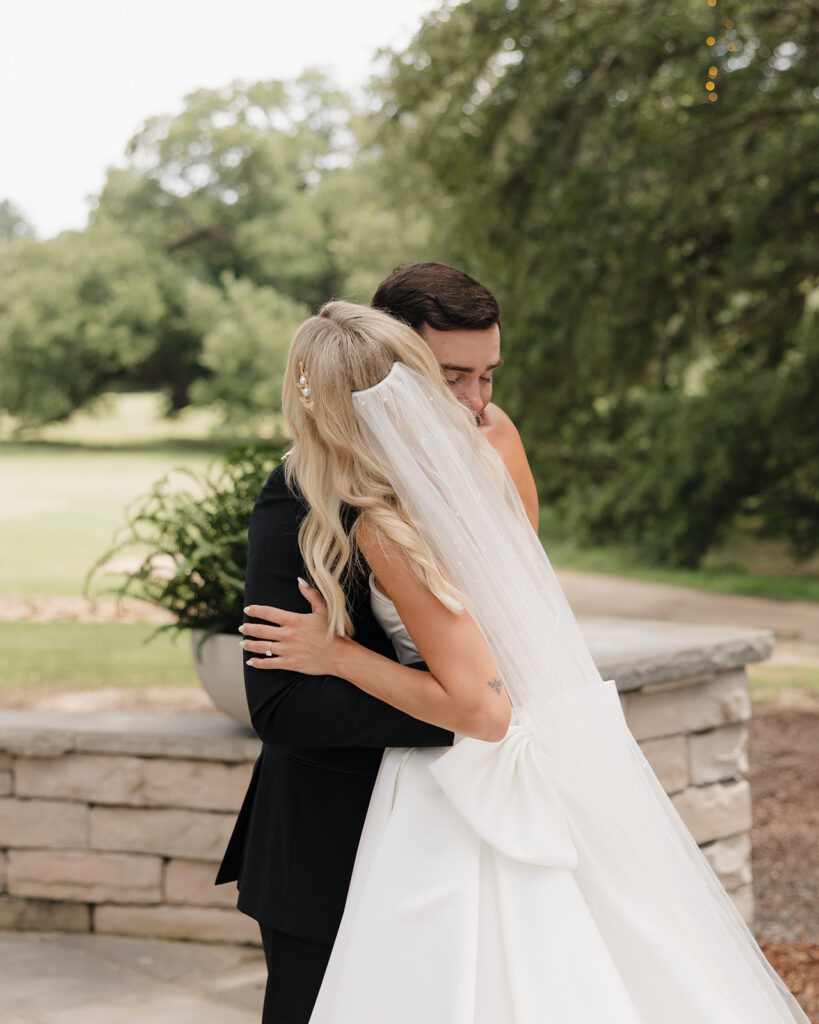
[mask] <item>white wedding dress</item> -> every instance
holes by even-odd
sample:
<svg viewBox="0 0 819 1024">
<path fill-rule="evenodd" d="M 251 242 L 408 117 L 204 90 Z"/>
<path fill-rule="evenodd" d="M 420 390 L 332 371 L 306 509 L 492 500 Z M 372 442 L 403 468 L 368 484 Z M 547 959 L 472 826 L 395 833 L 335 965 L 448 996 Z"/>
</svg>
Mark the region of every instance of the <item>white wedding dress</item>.
<svg viewBox="0 0 819 1024">
<path fill-rule="evenodd" d="M 310 1024 L 810 1024 L 764 956 L 668 798 L 626 726 L 615 684 L 603 681 L 509 476 L 453 398 L 398 361 L 382 382 L 353 395 L 359 424 L 399 499 L 448 580 L 457 588 L 492 652 L 514 709 L 508 735 L 496 744 L 459 736 L 451 748 L 388 749 L 384 754 L 362 834 L 343 917 Z M 404 664 L 419 656 L 390 600 L 371 587 L 373 609 Z"/>
<path fill-rule="evenodd" d="M 493 744 L 456 736 L 453 748 L 390 748 L 385 751 L 368 812 L 341 927 L 310 1024 L 603 1024 L 638 1024 L 642 1022 L 572 873 L 577 857 L 560 805 L 536 756 L 528 731 L 513 716 L 506 739 Z M 370 580 L 372 608 L 404 665 L 420 657 L 392 602 Z M 716 1005 L 707 1017 L 691 1017 L 682 1006 L 679 1020 L 724 1022 Z"/>
</svg>

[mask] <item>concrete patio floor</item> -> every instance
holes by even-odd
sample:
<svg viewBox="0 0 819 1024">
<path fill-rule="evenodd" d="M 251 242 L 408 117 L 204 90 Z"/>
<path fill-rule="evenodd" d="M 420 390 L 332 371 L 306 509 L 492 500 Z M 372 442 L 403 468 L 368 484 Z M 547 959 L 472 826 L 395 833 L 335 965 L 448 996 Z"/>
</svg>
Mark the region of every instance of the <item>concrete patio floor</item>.
<svg viewBox="0 0 819 1024">
<path fill-rule="evenodd" d="M 263 952 L 251 947 L 140 939 L 104 935 L 0 932 L 0 1024 L 259 1024 L 266 974 Z"/>
</svg>

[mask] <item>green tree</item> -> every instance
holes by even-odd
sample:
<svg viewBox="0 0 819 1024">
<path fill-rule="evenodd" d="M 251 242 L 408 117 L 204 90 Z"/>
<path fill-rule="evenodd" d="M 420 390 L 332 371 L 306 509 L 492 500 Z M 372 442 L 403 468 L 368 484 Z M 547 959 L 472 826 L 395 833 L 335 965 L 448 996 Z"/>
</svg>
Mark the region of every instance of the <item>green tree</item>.
<svg viewBox="0 0 819 1024">
<path fill-rule="evenodd" d="M 316 197 L 323 179 L 351 163 L 355 140 L 350 132 L 351 102 L 347 95 L 332 88 L 324 76 L 312 71 L 293 82 L 271 81 L 246 84 L 235 82 L 222 89 L 200 90 L 189 95 L 181 115 L 151 117 L 128 144 L 128 167 L 110 171 L 93 219 L 115 219 L 160 246 L 175 259 L 216 284 L 225 271 L 271 286 L 298 301 L 315 304 L 337 289 L 336 268 L 327 244 L 326 213 Z"/>
<path fill-rule="evenodd" d="M 162 313 L 155 325 L 154 346 L 145 359 L 137 364 L 123 369 L 122 379 L 129 387 L 161 391 L 166 397 L 168 413 L 174 414 L 191 403 L 194 383 L 208 373 L 201 360 L 202 344 L 201 319 L 193 316 L 188 300 L 189 286 L 194 277 L 189 269 L 180 265 L 161 250 L 148 248 L 151 268 L 156 286 L 162 301 Z"/>
<path fill-rule="evenodd" d="M 156 347 L 156 326 L 163 313 L 163 304 L 148 255 L 138 241 L 112 230 L 96 230 L 83 233 L 67 232 L 44 244 L 23 238 L 0 248 L 0 388 L 0 408 L 28 425 L 63 419 L 122 377 L 124 371 L 145 361 Z"/>
<path fill-rule="evenodd" d="M 258 418 L 280 411 L 282 379 L 290 340 L 298 324 L 310 315 L 309 308 L 282 296 L 271 288 L 257 286 L 247 279 L 238 280 L 226 273 L 220 289 L 191 279 L 188 284 L 187 298 L 191 323 L 197 324 L 203 338 L 200 361 L 208 373 L 194 385 L 194 398 L 200 404 L 221 406 L 225 420 L 235 426 L 249 426 Z"/>
<path fill-rule="evenodd" d="M 234 426 L 276 407 L 287 342 L 294 328 L 317 305 L 334 295 L 367 301 L 378 282 L 401 260 L 428 258 L 429 218 L 419 203 L 394 203 L 372 123 L 322 76 L 312 71 L 293 82 L 233 83 L 221 89 L 200 90 L 188 96 L 182 114 L 150 118 L 129 143 L 127 166 L 110 170 L 87 231 L 38 245 L 10 246 L 3 259 L 8 278 L 0 288 L 0 312 L 4 334 L 0 347 L 12 354 L 5 400 L 8 409 L 28 423 L 63 417 L 110 386 L 121 385 L 164 390 L 170 412 L 195 402 L 218 405 Z M 103 293 L 115 286 L 115 274 L 122 274 L 122 288 L 144 289 L 151 299 L 135 309 L 133 345 L 119 345 L 127 335 L 126 324 L 110 331 L 108 347 L 83 335 L 102 318 L 109 331 L 105 301 L 95 309 L 97 291 L 84 283 L 92 267 Z M 52 393 L 49 386 L 51 374 L 59 378 Z"/>
<path fill-rule="evenodd" d="M 797 411 L 813 423 L 803 375 L 815 366 L 816 322 L 808 297 L 815 294 L 819 261 L 816 170 L 819 131 L 814 72 L 819 56 L 819 29 L 808 0 L 774 6 L 742 6 L 722 0 L 713 8 L 683 0 L 650 3 L 616 0 L 577 4 L 563 0 L 472 0 L 432 14 L 405 53 L 395 56 L 381 87 L 384 144 L 398 172 L 428 199 L 449 256 L 496 289 L 504 307 L 506 360 L 499 394 L 523 427 L 544 499 L 561 502 L 575 523 L 594 538 L 634 541 L 665 561 L 694 564 L 740 511 L 754 514 L 765 528 L 788 536 L 802 552 L 815 546 L 819 535 L 819 432 L 807 437 Z"/>
<path fill-rule="evenodd" d="M 158 325 L 157 345 L 148 360 L 129 371 L 128 379 L 137 386 L 163 387 L 174 410 L 192 401 L 219 403 L 227 418 L 246 422 L 250 410 L 270 409 L 269 398 L 247 402 L 244 372 L 253 363 L 254 375 L 268 390 L 281 368 L 273 369 L 268 355 L 281 362 L 285 324 L 291 328 L 329 297 L 342 296 L 367 302 L 379 281 L 400 261 L 434 256 L 427 247 L 430 220 L 417 204 L 394 204 L 371 122 L 356 111 L 352 99 L 313 71 L 292 82 L 233 83 L 222 89 L 200 90 L 188 96 L 182 114 L 150 118 L 129 144 L 127 167 L 111 170 L 92 218 L 97 225 L 112 224 L 141 240 L 157 264 L 157 283 L 167 310 Z M 262 303 L 257 318 L 250 313 L 253 295 Z M 233 384 L 228 377 L 240 364 L 243 369 Z M 205 310 L 217 316 L 218 326 L 202 315 Z M 271 331 L 262 337 L 266 317 L 270 317 Z M 237 349 L 225 341 L 235 330 Z M 237 317 L 232 329 L 227 324 L 229 312 Z M 203 304 L 197 311 L 192 295 Z"/>
<path fill-rule="evenodd" d="M 34 232 L 32 227 L 18 208 L 8 199 L 0 201 L 0 242 L 10 241 L 21 237 L 32 236 Z"/>
</svg>

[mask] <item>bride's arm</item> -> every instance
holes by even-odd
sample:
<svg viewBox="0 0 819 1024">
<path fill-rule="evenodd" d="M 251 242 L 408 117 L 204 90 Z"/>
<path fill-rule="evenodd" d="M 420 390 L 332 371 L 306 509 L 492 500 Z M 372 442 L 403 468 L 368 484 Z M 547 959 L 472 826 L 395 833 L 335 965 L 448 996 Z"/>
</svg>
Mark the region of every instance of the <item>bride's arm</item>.
<svg viewBox="0 0 819 1024">
<path fill-rule="evenodd" d="M 379 587 L 393 602 L 430 672 L 425 674 L 396 664 L 390 667 L 404 672 L 392 679 L 368 656 L 372 654 L 348 640 L 339 650 L 342 655 L 341 674 L 360 687 L 411 714 L 453 731 L 489 740 L 500 740 L 507 731 L 511 710 L 496 663 L 480 630 L 467 612 L 457 614 L 448 610 L 413 573 L 402 551 L 395 545 L 384 540 L 365 520 L 357 529 L 357 542 L 362 554 L 373 571 Z"/>
<path fill-rule="evenodd" d="M 502 739 L 509 725 L 511 706 L 485 639 L 468 613 L 455 614 L 447 609 L 415 576 L 400 549 L 376 536 L 373 530 L 362 522 L 357 529 L 358 547 L 375 574 L 380 588 L 390 597 L 430 671 L 426 672 L 398 664 L 360 645 L 349 638 L 326 638 L 326 616 L 321 614 L 320 598 L 311 601 L 315 614 L 307 616 L 279 612 L 275 626 L 263 628 L 277 657 L 252 657 L 252 667 L 273 670 L 281 668 L 312 674 L 328 672 L 346 679 L 365 692 L 417 718 L 451 731 L 492 742 Z M 260 651 L 268 644 L 245 641 L 245 650 Z M 255 617 L 268 617 L 263 609 L 254 606 L 247 611 Z"/>
</svg>

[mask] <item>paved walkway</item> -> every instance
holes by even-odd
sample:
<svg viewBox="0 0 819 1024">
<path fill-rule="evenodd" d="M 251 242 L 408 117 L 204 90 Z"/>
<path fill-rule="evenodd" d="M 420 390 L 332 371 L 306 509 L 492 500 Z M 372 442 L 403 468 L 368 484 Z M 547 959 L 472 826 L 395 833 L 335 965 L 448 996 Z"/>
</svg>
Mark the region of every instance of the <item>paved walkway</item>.
<svg viewBox="0 0 819 1024">
<path fill-rule="evenodd" d="M 578 614 L 611 616 L 770 629 L 777 637 L 771 663 L 819 665 L 819 604 L 805 601 L 787 601 L 755 596 L 713 593 L 677 585 L 638 580 L 601 574 L 560 570 L 557 575 L 573 609 Z"/>
<path fill-rule="evenodd" d="M 0 932 L 0 1024 L 259 1024 L 266 973 L 263 953 L 255 948 L 82 934 L 20 933 Z"/>
</svg>

